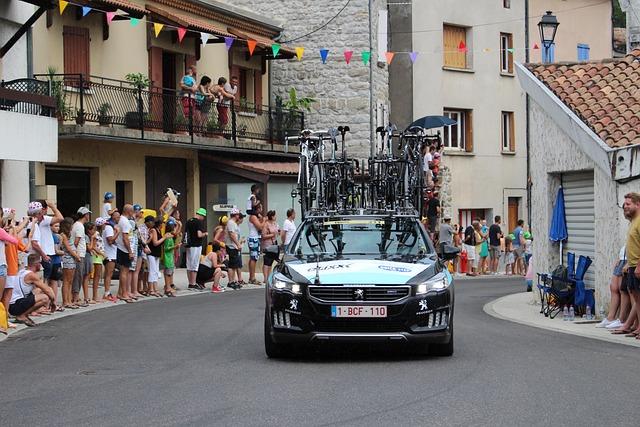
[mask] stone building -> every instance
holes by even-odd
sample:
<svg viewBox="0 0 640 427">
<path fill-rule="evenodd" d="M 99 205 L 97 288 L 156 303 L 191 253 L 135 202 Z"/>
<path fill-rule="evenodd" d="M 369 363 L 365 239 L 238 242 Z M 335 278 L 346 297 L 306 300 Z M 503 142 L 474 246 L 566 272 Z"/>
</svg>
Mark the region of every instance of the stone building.
<svg viewBox="0 0 640 427">
<path fill-rule="evenodd" d="M 563 260 L 568 251 L 591 257 L 593 261 L 585 281 L 587 287 L 595 288 L 597 306 L 606 305 L 610 293 L 608 289 L 612 268 L 625 241 L 629 222 L 623 217 L 622 206 L 626 192 L 637 191 L 640 168 L 637 160 L 640 148 L 640 99 L 632 94 L 637 91 L 640 78 L 640 50 L 635 50 L 623 59 L 595 62 L 517 65 L 517 73 L 523 88 L 532 99 L 530 136 L 533 149 L 531 153 L 532 187 L 532 230 L 535 237 L 533 249 L 534 265 L 537 272 L 548 272 L 561 262 L 558 244 L 549 241 L 548 236 L 554 203 L 558 187 L 563 186 L 565 193 L 565 208 L 569 237 L 563 246 Z"/>
<path fill-rule="evenodd" d="M 371 129 L 384 124 L 383 114 L 376 114 L 376 106 L 388 104 L 388 67 L 385 62 L 378 61 L 378 32 L 379 12 L 386 13 L 386 2 L 379 0 L 371 0 L 371 16 L 369 12 L 369 0 L 362 0 L 322 2 L 310 0 L 273 0 L 266 2 L 258 2 L 254 0 L 223 0 L 230 4 L 266 14 L 280 20 L 284 29 L 279 42 L 292 48 L 299 46 L 305 48 L 303 60 L 280 61 L 272 65 L 273 72 L 271 82 L 272 96 L 279 95 L 286 99 L 288 90 L 294 86 L 301 96 L 311 97 L 317 99 L 305 125 L 313 130 L 323 130 L 340 125 L 349 125 L 352 133 L 348 138 L 350 152 L 361 157 L 369 156 Z M 361 59 L 361 52 L 370 50 L 370 23 L 371 19 L 372 50 L 370 63 L 366 67 Z M 329 49 L 327 64 L 322 64 L 319 49 Z M 353 51 L 353 56 L 348 66 L 343 55 L 346 50 Z M 322 28 L 309 36 L 301 37 L 320 27 Z M 372 84 L 369 76 L 370 70 L 373 76 Z M 373 106 L 369 104 L 372 93 Z"/>
</svg>

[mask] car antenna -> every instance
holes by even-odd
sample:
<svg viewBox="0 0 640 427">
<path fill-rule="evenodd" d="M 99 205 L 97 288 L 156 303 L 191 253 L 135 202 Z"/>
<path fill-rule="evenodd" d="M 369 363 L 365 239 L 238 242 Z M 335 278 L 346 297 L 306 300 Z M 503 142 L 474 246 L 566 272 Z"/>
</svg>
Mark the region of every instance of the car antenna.
<svg viewBox="0 0 640 427">
<path fill-rule="evenodd" d="M 316 265 L 314 283 L 315 286 L 322 284 L 320 283 L 319 270 L 319 254 L 316 253 Z"/>
</svg>

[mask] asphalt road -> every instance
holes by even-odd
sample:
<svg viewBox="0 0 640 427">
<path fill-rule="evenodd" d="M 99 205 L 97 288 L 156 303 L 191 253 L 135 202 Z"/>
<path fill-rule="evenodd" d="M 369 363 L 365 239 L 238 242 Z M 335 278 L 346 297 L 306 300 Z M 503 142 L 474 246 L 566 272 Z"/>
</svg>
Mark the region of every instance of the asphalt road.
<svg viewBox="0 0 640 427">
<path fill-rule="evenodd" d="M 118 426 L 199 425 L 246 426 L 289 425 L 385 426 L 394 425 L 480 425 L 495 426 L 568 425 L 587 426 L 598 425 L 639 426 L 640 360 L 639 349 L 536 329 L 492 318 L 482 311 L 483 305 L 495 298 L 521 290 L 521 282 L 475 280 L 456 283 L 455 355 L 450 358 L 423 358 L 378 348 L 341 348 L 337 351 L 321 351 L 301 360 L 268 360 L 263 352 L 263 290 L 207 294 L 118 307 L 60 319 L 17 334 L 0 344 L 0 426 L 108 425 Z"/>
</svg>

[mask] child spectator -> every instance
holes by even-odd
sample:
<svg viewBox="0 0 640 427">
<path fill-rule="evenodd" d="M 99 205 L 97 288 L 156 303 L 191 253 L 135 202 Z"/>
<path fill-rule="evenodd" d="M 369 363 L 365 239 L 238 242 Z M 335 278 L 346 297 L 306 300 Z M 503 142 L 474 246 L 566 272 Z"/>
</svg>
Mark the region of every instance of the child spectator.
<svg viewBox="0 0 640 427">
<path fill-rule="evenodd" d="M 104 242 L 102 235 L 106 222 L 106 218 L 100 217 L 95 220 L 95 229 L 93 233 L 93 240 L 94 242 L 92 250 L 93 271 L 92 296 L 92 300 L 96 302 L 103 302 L 99 299 L 98 294 L 99 282 L 102 276 L 103 268 L 103 264 L 106 258 Z"/>
<path fill-rule="evenodd" d="M 505 275 L 514 275 L 514 270 L 515 256 L 513 251 L 512 242 L 513 240 L 510 235 L 505 238 L 505 252 L 504 256 L 505 262 Z"/>
<path fill-rule="evenodd" d="M 109 221 L 105 223 L 102 235 L 103 240 L 105 257 L 104 266 L 104 289 L 103 300 L 115 302 L 116 298 L 111 294 L 110 287 L 117 257 L 117 248 L 116 241 L 121 231 L 114 225 L 119 222 L 120 214 L 117 210 L 112 213 Z"/>
<path fill-rule="evenodd" d="M 114 199 L 114 195 L 110 192 L 106 192 L 104 195 L 104 200 L 102 212 L 102 217 L 108 219 L 110 219 L 114 211 L 118 210 L 112 206 Z"/>
<path fill-rule="evenodd" d="M 53 234 L 53 238 L 55 255 L 51 257 L 52 269 L 49 284 L 52 288 L 54 294 L 57 302 L 58 294 L 58 289 L 63 278 L 62 275 L 63 272 L 62 267 L 62 256 L 64 253 L 61 248 L 60 223 L 51 225 L 51 230 Z M 61 312 L 65 310 L 61 304 L 56 310 Z"/>
<path fill-rule="evenodd" d="M 175 297 L 175 293 L 172 287 L 173 283 L 173 277 L 175 266 L 175 256 L 174 252 L 176 247 L 174 235 L 173 233 L 177 224 L 171 219 L 166 223 L 163 247 L 163 254 L 164 276 L 165 283 L 164 292 L 167 297 Z"/>
</svg>

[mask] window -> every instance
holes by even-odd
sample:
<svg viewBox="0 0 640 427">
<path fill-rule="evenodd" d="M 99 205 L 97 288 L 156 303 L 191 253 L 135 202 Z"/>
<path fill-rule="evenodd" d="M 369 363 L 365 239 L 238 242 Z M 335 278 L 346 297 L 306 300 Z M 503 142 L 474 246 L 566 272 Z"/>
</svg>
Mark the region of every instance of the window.
<svg viewBox="0 0 640 427">
<path fill-rule="evenodd" d="M 514 117 L 514 113 L 512 112 L 503 111 L 501 114 L 501 134 L 502 152 L 515 152 L 515 138 Z"/>
<path fill-rule="evenodd" d="M 503 8 L 510 8 L 511 2 L 510 0 L 503 0 Z"/>
<path fill-rule="evenodd" d="M 542 56 L 543 54 L 542 62 L 545 64 L 554 62 L 555 52 L 555 42 L 548 46 L 544 45 L 543 44 L 542 51 Z"/>
<path fill-rule="evenodd" d="M 445 67 L 465 69 L 469 68 L 469 59 L 468 55 L 471 50 L 468 42 L 467 33 L 468 29 L 464 27 L 449 25 L 443 25 L 443 41 L 444 63 Z M 464 49 L 460 47 L 464 45 Z"/>
<path fill-rule="evenodd" d="M 513 74 L 513 55 L 512 51 L 513 47 L 513 38 L 512 34 L 506 33 L 500 33 L 500 65 L 502 73 L 506 73 Z"/>
<path fill-rule="evenodd" d="M 449 149 L 469 152 L 473 152 L 472 127 L 472 114 L 471 110 L 463 110 L 445 109 L 443 114 L 458 123 L 454 125 L 444 127 L 443 140 L 444 147 Z"/>
<path fill-rule="evenodd" d="M 589 61 L 590 57 L 590 48 L 588 44 L 583 44 L 581 43 L 577 45 L 577 55 L 578 61 Z"/>
<path fill-rule="evenodd" d="M 64 26 L 63 31 L 64 74 L 82 74 L 84 79 L 89 79 L 90 71 L 90 42 L 89 29 L 80 27 Z M 68 81 L 66 85 L 72 85 Z M 79 86 L 76 83 L 74 86 Z M 75 81 L 77 78 L 73 78 Z"/>
</svg>

